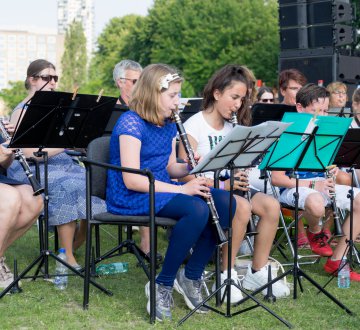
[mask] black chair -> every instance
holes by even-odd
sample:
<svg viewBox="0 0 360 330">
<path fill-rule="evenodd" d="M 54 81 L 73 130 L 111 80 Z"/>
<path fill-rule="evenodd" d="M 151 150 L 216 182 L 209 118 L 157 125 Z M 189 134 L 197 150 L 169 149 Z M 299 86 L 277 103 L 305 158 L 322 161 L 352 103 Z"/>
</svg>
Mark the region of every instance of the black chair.
<svg viewBox="0 0 360 330">
<path fill-rule="evenodd" d="M 86 168 L 86 184 L 87 194 L 86 198 L 87 210 L 87 232 L 85 262 L 85 276 L 84 287 L 83 308 L 87 310 L 89 303 L 89 286 L 91 261 L 92 231 L 92 227 L 103 225 L 146 226 L 150 227 L 150 272 L 144 261 L 139 250 L 134 241 L 128 239 L 124 241 L 103 256 L 96 259 L 96 262 L 100 261 L 112 254 L 113 251 L 119 251 L 124 247 L 128 247 L 124 253 L 130 252 L 134 254 L 143 268 L 150 281 L 150 321 L 152 324 L 155 320 L 155 287 L 156 265 L 157 241 L 157 226 L 167 227 L 168 226 L 174 226 L 177 222 L 173 219 L 167 218 L 155 217 L 155 209 L 154 205 L 155 197 L 155 180 L 153 174 L 147 169 L 141 170 L 122 167 L 109 164 L 109 152 L 110 136 L 105 136 L 93 140 L 89 145 L 87 151 L 87 157 L 82 159 Z M 102 199 L 106 200 L 107 169 L 136 174 L 140 174 L 146 176 L 149 181 L 150 202 L 149 203 L 150 215 L 146 216 L 135 216 L 117 215 L 106 212 L 98 214 L 92 214 L 91 205 L 91 197 L 96 196 Z"/>
</svg>

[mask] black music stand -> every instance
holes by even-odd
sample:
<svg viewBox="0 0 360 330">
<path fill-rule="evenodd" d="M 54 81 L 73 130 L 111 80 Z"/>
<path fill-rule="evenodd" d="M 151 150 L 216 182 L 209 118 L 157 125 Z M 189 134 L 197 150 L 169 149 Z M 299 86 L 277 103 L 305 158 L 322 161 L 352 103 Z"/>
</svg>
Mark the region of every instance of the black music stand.
<svg viewBox="0 0 360 330">
<path fill-rule="evenodd" d="M 13 148 L 21 148 L 32 147 L 39 148 L 39 151 L 35 153 L 37 157 L 43 157 L 44 165 L 44 214 L 43 219 L 45 224 L 44 229 L 41 250 L 39 256 L 34 259 L 19 275 L 11 284 L 0 293 L 0 299 L 16 285 L 34 266 L 38 265 L 37 269 L 32 277 L 33 281 L 38 277 L 49 278 L 48 267 L 48 258 L 51 257 L 60 262 L 75 274 L 83 278 L 85 277 L 82 273 L 61 259 L 53 252 L 48 248 L 48 205 L 49 201 L 48 190 L 48 153 L 42 148 L 85 148 L 91 140 L 102 135 L 117 99 L 110 97 L 104 97 L 92 95 L 75 94 L 59 92 L 36 92 L 25 112 L 21 114 L 9 146 Z M 112 292 L 106 289 L 94 281 L 90 279 L 90 283 L 107 294 L 112 296 Z M 40 269 L 44 265 L 45 270 L 43 275 L 39 275 Z"/>
<path fill-rule="evenodd" d="M 346 264 L 353 265 L 353 253 L 354 251 L 358 252 L 353 240 L 353 217 L 354 185 L 355 169 L 360 168 L 360 128 L 354 129 L 349 129 L 341 145 L 340 149 L 335 158 L 334 162 L 337 166 L 342 167 L 348 167 L 352 177 L 352 183 L 351 187 L 349 191 L 348 198 L 350 198 L 350 207 L 349 214 L 350 228 L 349 239 L 346 240 L 347 246 L 341 259 L 348 254 L 350 258 L 347 258 L 346 263 L 342 265 L 339 269 L 335 271 L 331 274 L 331 278 L 327 281 L 323 287 L 324 288 L 331 282 L 336 275 Z"/>
<path fill-rule="evenodd" d="M 344 137 L 344 129 L 346 131 L 352 119 L 344 118 L 337 118 L 325 116 L 319 116 L 317 121 L 312 115 L 305 113 L 285 114 L 282 121 L 295 122 L 281 137 L 274 145 L 271 151 L 265 157 L 260 166 L 264 169 L 270 170 L 289 171 L 295 172 L 300 171 L 324 172 L 327 166 L 331 165 Z M 351 311 L 337 299 L 324 289 L 298 266 L 298 247 L 297 247 L 299 203 L 299 175 L 296 173 L 296 184 L 294 196 L 295 206 L 295 232 L 293 267 L 270 282 L 271 283 L 288 275 L 292 274 L 294 283 L 293 299 L 297 299 L 297 285 L 298 283 L 302 292 L 304 292 L 300 280 L 301 276 L 308 280 L 315 287 L 340 307 L 345 310 L 348 314 L 353 315 Z M 334 128 L 334 122 L 337 122 L 337 128 Z M 255 291 L 264 289 L 262 287 Z M 338 129 L 338 133 L 334 132 Z"/>
<path fill-rule="evenodd" d="M 251 294 L 248 293 L 231 279 L 231 264 L 232 254 L 231 250 L 232 246 L 232 219 L 231 215 L 234 180 L 234 168 L 245 168 L 252 167 L 271 145 L 290 124 L 278 122 L 269 122 L 253 127 L 246 127 L 238 125 L 208 154 L 204 158 L 189 174 L 211 171 L 215 171 L 226 168 L 230 170 L 230 193 L 229 216 L 228 241 L 228 277 L 221 286 L 217 286 L 216 290 L 212 293 L 201 303 L 197 306 L 178 323 L 181 324 L 184 322 L 201 307 L 203 306 L 217 313 L 226 317 L 231 317 L 242 313 L 257 307 L 261 307 L 288 327 L 292 328 L 291 324 L 279 316 L 273 311 L 262 303 Z M 231 303 L 230 299 L 231 293 L 231 286 L 238 288 L 246 297 L 241 300 L 237 305 L 242 303 L 249 299 L 255 302 L 256 304 L 231 314 Z M 225 313 L 211 306 L 207 305 L 208 301 L 220 293 L 224 286 L 225 290 L 222 300 L 222 302 L 227 294 L 227 304 Z"/>
<path fill-rule="evenodd" d="M 252 114 L 252 125 L 257 125 L 263 122 L 266 122 L 271 120 L 274 121 L 281 121 L 281 118 L 282 120 L 284 114 L 288 112 L 296 112 L 296 108 L 295 106 L 291 106 L 284 104 L 272 104 L 260 103 L 256 103 L 252 106 L 251 110 Z"/>
</svg>

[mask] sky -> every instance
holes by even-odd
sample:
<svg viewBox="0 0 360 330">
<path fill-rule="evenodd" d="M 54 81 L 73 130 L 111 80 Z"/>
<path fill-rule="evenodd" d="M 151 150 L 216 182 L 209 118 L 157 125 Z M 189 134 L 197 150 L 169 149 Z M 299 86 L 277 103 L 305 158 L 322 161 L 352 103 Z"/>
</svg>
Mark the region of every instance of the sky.
<svg viewBox="0 0 360 330">
<path fill-rule="evenodd" d="M 0 28 L 12 28 L 12 29 L 33 27 L 39 29 L 52 29 L 55 33 L 57 26 L 57 0 L 0 0 Z M 114 17 L 119 17 L 130 14 L 146 15 L 148 10 L 153 5 L 153 0 L 94 0 L 95 6 L 95 26 L 96 36 L 100 33 L 110 19 Z"/>
</svg>

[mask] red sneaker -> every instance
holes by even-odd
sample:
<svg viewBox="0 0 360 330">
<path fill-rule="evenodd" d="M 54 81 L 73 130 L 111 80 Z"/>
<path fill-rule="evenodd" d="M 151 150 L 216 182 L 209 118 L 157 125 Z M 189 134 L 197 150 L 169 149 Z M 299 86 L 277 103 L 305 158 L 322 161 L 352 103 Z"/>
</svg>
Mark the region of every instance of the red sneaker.
<svg viewBox="0 0 360 330">
<path fill-rule="evenodd" d="M 326 257 L 332 256 L 333 252 L 330 246 L 327 242 L 327 238 L 324 233 L 323 231 L 322 231 L 318 233 L 314 234 L 307 230 L 307 236 L 309 240 L 310 247 L 312 251 L 313 252 L 321 256 L 328 256 Z"/>
<path fill-rule="evenodd" d="M 301 232 L 298 236 L 297 245 L 299 248 L 303 248 L 307 247 L 308 249 L 309 245 L 309 241 L 308 238 L 305 233 Z"/>
<path fill-rule="evenodd" d="M 324 268 L 325 272 L 330 273 L 328 274 L 332 274 L 334 273 L 336 277 L 337 275 L 337 271 L 340 265 L 341 261 L 342 260 L 333 260 L 330 258 L 329 257 L 326 263 L 325 262 Z M 353 281 L 360 282 L 360 274 L 350 269 L 350 280 Z"/>
<path fill-rule="evenodd" d="M 330 230 L 328 229 L 324 229 L 323 231 L 326 237 L 327 241 L 329 241 L 329 240 L 332 236 L 332 234 Z"/>
</svg>

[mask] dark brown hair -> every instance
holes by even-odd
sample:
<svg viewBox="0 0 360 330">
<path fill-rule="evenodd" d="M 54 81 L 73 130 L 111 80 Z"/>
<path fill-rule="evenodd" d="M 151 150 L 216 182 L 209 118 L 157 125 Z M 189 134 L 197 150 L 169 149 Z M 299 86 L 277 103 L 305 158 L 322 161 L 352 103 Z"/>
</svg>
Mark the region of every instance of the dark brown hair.
<svg viewBox="0 0 360 330">
<path fill-rule="evenodd" d="M 249 89 L 249 83 L 247 77 L 247 73 L 244 67 L 237 65 L 232 64 L 228 64 L 223 67 L 216 72 L 215 72 L 206 85 L 203 92 L 203 96 L 202 109 L 207 109 L 213 107 L 216 101 L 214 97 L 214 91 L 217 90 L 223 93 L 225 89 L 229 87 L 234 82 L 241 82 L 245 84 Z M 245 98 L 238 112 L 238 120 L 239 124 L 245 125 L 249 125 L 251 121 L 251 117 L 250 117 L 247 104 L 248 104 L 248 90 Z"/>
<path fill-rule="evenodd" d="M 293 69 L 287 69 L 280 72 L 279 79 L 279 86 L 280 90 L 286 90 L 287 87 L 290 80 L 294 80 L 295 81 L 302 86 L 303 86 L 307 83 L 307 79 L 303 73 L 296 69 L 292 68 Z"/>
<path fill-rule="evenodd" d="M 27 74 L 25 82 L 25 87 L 28 91 L 30 88 L 29 78 L 35 76 L 45 69 L 47 68 L 51 68 L 55 70 L 56 70 L 55 66 L 50 62 L 46 60 L 42 59 L 38 59 L 30 63 L 27 70 Z"/>
<path fill-rule="evenodd" d="M 304 108 L 308 106 L 314 101 L 318 100 L 320 98 L 329 98 L 330 94 L 326 88 L 312 83 L 309 83 L 301 88 L 296 95 L 296 103 L 300 103 Z"/>
</svg>

